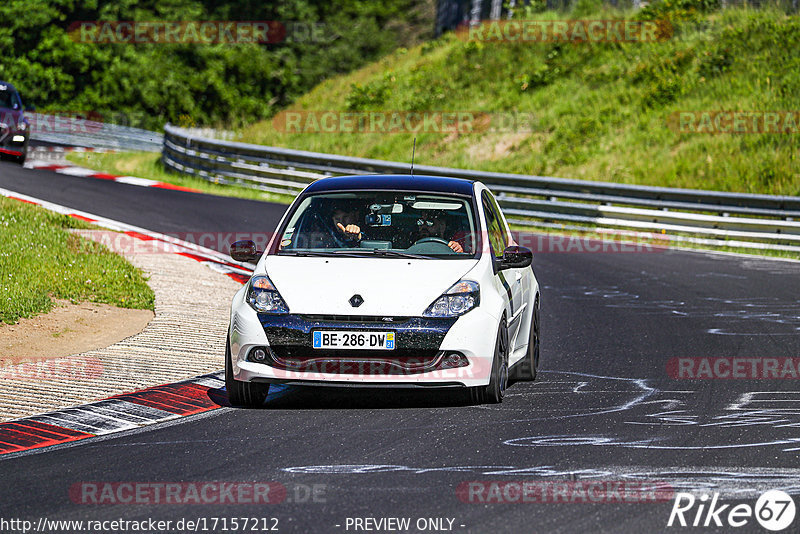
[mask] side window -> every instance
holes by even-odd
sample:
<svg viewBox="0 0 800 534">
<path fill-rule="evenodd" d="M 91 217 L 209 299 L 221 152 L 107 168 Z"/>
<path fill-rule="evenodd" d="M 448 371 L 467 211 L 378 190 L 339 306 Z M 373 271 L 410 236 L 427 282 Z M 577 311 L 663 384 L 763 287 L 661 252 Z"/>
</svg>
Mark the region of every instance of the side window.
<svg viewBox="0 0 800 534">
<path fill-rule="evenodd" d="M 502 257 L 503 252 L 507 246 L 506 234 L 498 215 L 496 205 L 485 190 L 482 195 L 482 201 L 483 207 L 486 217 L 488 232 L 488 237 L 492 250 L 494 257 Z"/>
<path fill-rule="evenodd" d="M 22 109 L 21 99 L 20 98 L 18 94 L 19 93 L 14 92 L 13 94 L 12 92 L 12 97 L 13 109 Z"/>
</svg>

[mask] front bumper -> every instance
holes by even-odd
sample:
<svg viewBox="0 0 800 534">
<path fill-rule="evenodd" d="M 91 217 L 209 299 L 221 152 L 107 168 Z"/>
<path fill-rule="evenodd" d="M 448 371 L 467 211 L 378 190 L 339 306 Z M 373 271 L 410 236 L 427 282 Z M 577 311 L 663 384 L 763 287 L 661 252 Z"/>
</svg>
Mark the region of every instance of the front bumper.
<svg viewBox="0 0 800 534">
<path fill-rule="evenodd" d="M 487 385 L 489 381 L 498 321 L 479 307 L 458 318 L 433 318 L 411 317 L 397 318 L 363 317 L 280 315 L 257 314 L 247 305 L 232 309 L 230 335 L 231 357 L 234 376 L 237 380 L 305 385 L 326 385 L 376 387 L 450 387 Z M 313 330 L 391 331 L 396 333 L 396 350 L 369 351 L 321 350 L 311 348 Z M 264 347 L 269 357 L 262 363 L 253 361 L 252 350 Z M 459 367 L 450 367 L 446 359 L 455 353 L 464 358 Z"/>
<path fill-rule="evenodd" d="M 21 157 L 27 153 L 28 137 L 28 132 L 19 131 L 4 124 L 0 124 L 0 154 Z"/>
</svg>

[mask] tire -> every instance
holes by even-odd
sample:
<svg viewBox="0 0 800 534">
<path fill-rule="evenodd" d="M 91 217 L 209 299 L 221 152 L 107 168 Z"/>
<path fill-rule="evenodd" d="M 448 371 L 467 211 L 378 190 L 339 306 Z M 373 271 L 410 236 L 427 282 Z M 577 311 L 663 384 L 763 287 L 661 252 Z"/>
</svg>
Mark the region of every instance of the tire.
<svg viewBox="0 0 800 534">
<path fill-rule="evenodd" d="M 22 165 L 25 163 L 27 154 L 22 154 L 24 155 L 14 157 L 14 160 L 17 164 Z"/>
<path fill-rule="evenodd" d="M 527 381 L 534 381 L 537 377 L 540 347 L 540 328 L 539 305 L 538 296 L 535 302 L 529 337 L 528 348 L 528 352 L 524 362 L 520 363 L 517 375 L 520 380 Z"/>
<path fill-rule="evenodd" d="M 490 381 L 487 386 L 479 386 L 470 388 L 470 399 L 473 404 L 482 404 L 486 403 L 493 404 L 501 403 L 503 399 L 509 380 L 508 357 L 508 332 L 505 320 L 504 318 L 499 325 L 492 366 Z"/>
<path fill-rule="evenodd" d="M 269 392 L 269 384 L 237 381 L 233 376 L 229 337 L 226 340 L 225 369 L 225 380 L 228 397 L 231 406 L 256 408 L 262 406 Z"/>
</svg>

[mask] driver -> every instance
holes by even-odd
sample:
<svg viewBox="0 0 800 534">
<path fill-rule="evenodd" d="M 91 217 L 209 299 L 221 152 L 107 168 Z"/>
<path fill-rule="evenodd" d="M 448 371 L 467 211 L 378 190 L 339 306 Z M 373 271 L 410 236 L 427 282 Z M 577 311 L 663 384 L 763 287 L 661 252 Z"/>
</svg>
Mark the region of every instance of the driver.
<svg viewBox="0 0 800 534">
<path fill-rule="evenodd" d="M 334 227 L 342 236 L 346 241 L 360 241 L 363 236 L 360 227 L 356 224 L 358 220 L 357 209 L 347 209 L 343 207 L 336 207 L 333 211 L 331 217 Z"/>
<path fill-rule="evenodd" d="M 418 226 L 417 239 L 432 237 L 444 238 L 446 241 L 445 235 L 451 235 L 447 226 L 446 216 L 441 212 L 437 210 L 424 210 L 417 222 Z M 455 236 L 452 236 L 448 242 L 448 247 L 456 253 L 464 253 L 463 247 L 458 241 L 454 240 Z"/>
</svg>

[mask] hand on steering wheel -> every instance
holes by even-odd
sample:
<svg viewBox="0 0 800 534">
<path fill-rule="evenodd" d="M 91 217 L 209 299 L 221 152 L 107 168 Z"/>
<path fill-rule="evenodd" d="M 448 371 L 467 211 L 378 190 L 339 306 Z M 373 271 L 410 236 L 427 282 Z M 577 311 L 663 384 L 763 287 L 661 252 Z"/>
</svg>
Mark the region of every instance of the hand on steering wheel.
<svg viewBox="0 0 800 534">
<path fill-rule="evenodd" d="M 416 241 L 414 244 L 415 245 L 423 243 L 438 243 L 447 246 L 451 250 L 456 253 L 462 253 L 463 249 L 460 244 L 454 241 L 449 241 L 445 239 L 437 237 L 425 237 Z"/>
</svg>

